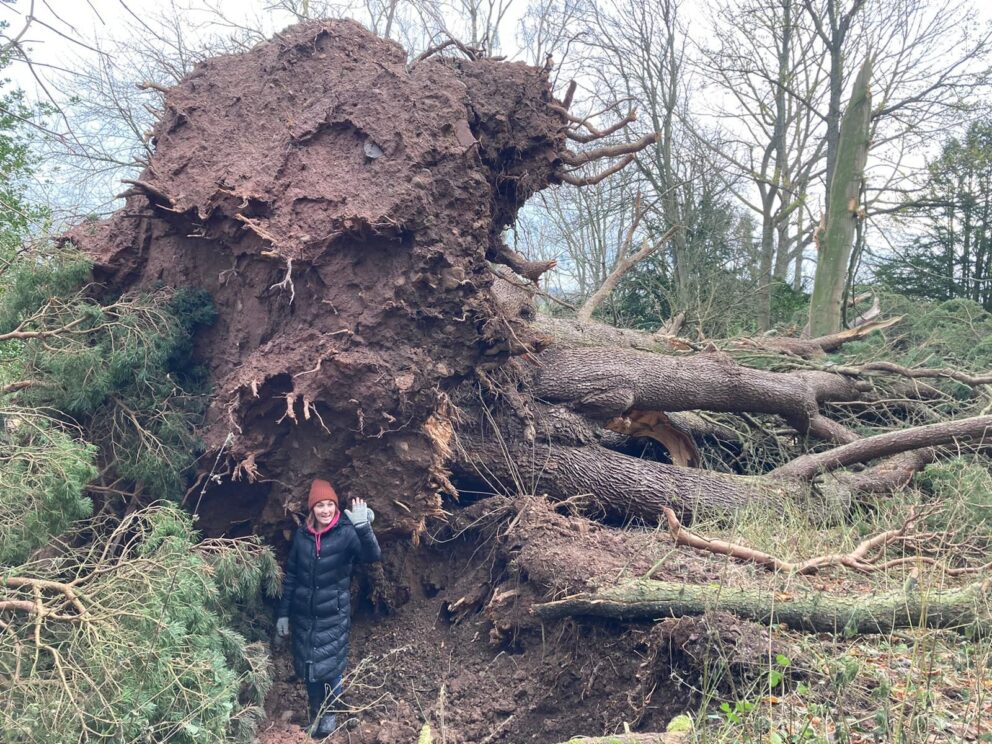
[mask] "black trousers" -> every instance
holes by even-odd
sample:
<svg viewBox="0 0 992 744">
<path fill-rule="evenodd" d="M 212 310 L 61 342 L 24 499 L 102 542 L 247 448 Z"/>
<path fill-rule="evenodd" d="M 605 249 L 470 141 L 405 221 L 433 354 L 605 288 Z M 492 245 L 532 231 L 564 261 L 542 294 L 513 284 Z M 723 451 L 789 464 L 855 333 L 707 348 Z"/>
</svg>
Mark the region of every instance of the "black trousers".
<svg viewBox="0 0 992 744">
<path fill-rule="evenodd" d="M 339 676 L 327 681 L 307 682 L 306 685 L 311 719 L 316 719 L 319 713 L 331 714 L 340 707 L 339 700 L 342 694 L 342 678 Z"/>
</svg>

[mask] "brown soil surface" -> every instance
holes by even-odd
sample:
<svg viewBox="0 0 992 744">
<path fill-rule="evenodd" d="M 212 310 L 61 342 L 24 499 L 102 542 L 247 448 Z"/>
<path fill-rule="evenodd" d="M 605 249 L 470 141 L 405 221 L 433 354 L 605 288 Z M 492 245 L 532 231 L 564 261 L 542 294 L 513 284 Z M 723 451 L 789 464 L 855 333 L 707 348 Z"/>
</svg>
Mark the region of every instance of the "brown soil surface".
<svg viewBox="0 0 992 744">
<path fill-rule="evenodd" d="M 655 565 L 674 548 L 668 534 L 650 530 L 619 531 L 601 526 L 576 514 L 562 514 L 543 498 L 528 498 L 518 502 L 495 496 L 464 508 L 453 504 L 450 519 L 431 523 L 430 543 L 420 547 L 393 544 L 384 555 L 386 575 L 399 577 L 392 588 L 393 612 L 374 612 L 367 602 L 356 614 L 341 729 L 331 741 L 390 743 L 415 742 L 424 722 L 429 722 L 437 740 L 453 743 L 563 741 L 578 735 L 602 735 L 623 732 L 625 722 L 643 731 L 663 731 L 668 721 L 693 705 L 690 689 L 672 680 L 672 668 L 695 680 L 716 661 L 706 650 L 712 641 L 729 683 L 765 663 L 769 640 L 767 629 L 726 615 L 641 625 L 577 619 L 541 625 L 528 612 L 532 601 L 591 586 L 600 577 L 641 575 L 655 566 L 657 579 L 712 582 L 726 573 L 748 575 L 752 568 L 729 566 L 692 553 Z M 288 655 L 277 656 L 277 684 L 269 700 L 270 725 L 260 740 L 264 744 L 305 741 L 305 698 L 302 686 L 294 680 Z M 358 580 L 355 591 L 364 597 L 366 581 Z"/>
</svg>

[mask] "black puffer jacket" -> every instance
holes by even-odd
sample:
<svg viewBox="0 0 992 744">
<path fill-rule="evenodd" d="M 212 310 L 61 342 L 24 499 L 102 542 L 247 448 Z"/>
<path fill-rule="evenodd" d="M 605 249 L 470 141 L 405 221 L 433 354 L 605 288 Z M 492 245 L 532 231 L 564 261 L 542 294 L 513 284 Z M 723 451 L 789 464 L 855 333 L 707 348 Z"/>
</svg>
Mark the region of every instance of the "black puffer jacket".
<svg viewBox="0 0 992 744">
<path fill-rule="evenodd" d="M 371 526 L 367 524 L 356 529 L 343 513 L 337 524 L 321 536 L 319 557 L 315 535 L 302 525 L 295 535 L 288 559 L 279 611 L 279 617 L 289 617 L 292 630 L 295 673 L 305 681 L 329 681 L 342 674 L 346 663 L 350 628 L 350 587 L 354 562 L 369 563 L 380 560 L 381 552 Z"/>
</svg>

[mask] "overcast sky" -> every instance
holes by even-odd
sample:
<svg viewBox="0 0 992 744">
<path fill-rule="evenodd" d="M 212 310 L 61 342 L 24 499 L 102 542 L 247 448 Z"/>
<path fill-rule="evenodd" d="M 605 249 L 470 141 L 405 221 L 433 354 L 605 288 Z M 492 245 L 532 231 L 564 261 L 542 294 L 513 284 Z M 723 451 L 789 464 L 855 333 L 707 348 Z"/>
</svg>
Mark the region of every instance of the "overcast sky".
<svg viewBox="0 0 992 744">
<path fill-rule="evenodd" d="M 224 23 L 264 29 L 266 37 L 293 23 L 295 18 L 289 12 L 271 10 L 272 0 L 32 0 L 0 0 L 0 18 L 9 24 L 6 34 L 14 35 L 24 26 L 26 16 L 33 12 L 35 19 L 24 38 L 36 67 L 33 71 L 23 64 L 14 64 L 8 73 L 15 84 L 42 100 L 46 97 L 42 84 L 46 86 L 62 72 L 72 72 L 79 59 L 95 53 L 88 48 L 97 40 L 120 39 L 170 3 L 182 12 L 194 30 L 191 42 L 195 43 L 197 34 L 225 33 Z M 509 10 L 501 26 L 505 37 L 502 52 L 512 58 L 516 55 L 512 37 L 528 0 L 511 0 Z"/>
<path fill-rule="evenodd" d="M 95 41 L 119 38 L 171 0 L 33 0 L 0 0 L 0 17 L 8 23 L 7 34 L 15 34 L 24 26 L 26 16 L 33 11 L 35 20 L 23 38 L 37 67 L 33 71 L 23 64 L 15 64 L 9 72 L 13 81 L 25 90 L 43 99 L 46 95 L 39 88 L 39 77 L 46 85 L 62 71 L 72 72 L 77 60 L 94 54 L 90 47 Z M 291 15 L 265 12 L 266 0 L 174 0 L 175 7 L 185 11 L 193 26 L 206 27 L 209 16 L 204 7 L 210 5 L 235 22 L 269 22 L 269 33 L 292 22 Z"/>
</svg>

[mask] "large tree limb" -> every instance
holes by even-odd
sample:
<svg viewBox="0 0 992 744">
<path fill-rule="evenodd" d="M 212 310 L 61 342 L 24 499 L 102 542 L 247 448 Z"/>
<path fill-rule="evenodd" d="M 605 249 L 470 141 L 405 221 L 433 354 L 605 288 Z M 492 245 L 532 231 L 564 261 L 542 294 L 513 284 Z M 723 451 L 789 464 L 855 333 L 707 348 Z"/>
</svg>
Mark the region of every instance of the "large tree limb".
<svg viewBox="0 0 992 744">
<path fill-rule="evenodd" d="M 539 441 L 532 446 L 504 446 L 495 441 L 463 438 L 461 452 L 453 465 L 458 474 L 484 478 L 495 492 L 518 494 L 546 494 L 559 502 L 582 494 L 588 496 L 589 510 L 615 520 L 638 520 L 656 525 L 662 520 L 664 507 L 673 508 L 685 521 L 698 511 L 706 513 L 736 513 L 751 503 L 772 506 L 780 500 L 795 497 L 793 486 L 757 478 L 747 478 L 635 458 L 594 445 L 579 447 L 549 446 Z M 833 505 L 843 509 L 845 504 Z"/>
<path fill-rule="evenodd" d="M 856 399 L 868 384 L 843 376 L 821 371 L 772 372 L 742 367 L 726 354 L 715 352 L 682 357 L 666 356 L 624 349 L 582 348 L 551 348 L 540 355 L 541 367 L 535 377 L 533 389 L 536 396 L 546 401 L 564 403 L 589 415 L 607 420 L 633 409 L 666 411 L 706 410 L 736 413 L 762 413 L 779 415 L 800 432 L 840 442 L 852 442 L 858 436 L 819 414 L 819 403 Z"/>
<path fill-rule="evenodd" d="M 990 579 L 960 588 L 924 589 L 858 596 L 836 595 L 815 591 L 783 595 L 770 589 L 735 587 L 712 584 L 700 586 L 640 579 L 590 593 L 578 594 L 534 606 L 531 611 L 543 621 L 581 614 L 627 621 L 696 615 L 715 610 L 724 610 L 757 622 L 786 625 L 797 630 L 835 633 L 884 634 L 900 628 L 929 627 L 988 633 L 992 628 L 989 606 Z"/>
<path fill-rule="evenodd" d="M 903 316 L 899 316 L 880 321 L 867 322 L 859 326 L 815 338 L 771 337 L 739 339 L 733 342 L 733 346 L 763 349 L 794 355 L 808 359 L 822 357 L 826 354 L 835 351 L 848 342 L 861 339 L 876 331 L 884 330 L 901 321 Z"/>
<path fill-rule="evenodd" d="M 979 416 L 960 420 L 921 426 L 886 433 L 862 439 L 819 453 L 803 455 L 772 471 L 771 475 L 776 477 L 808 480 L 819 474 L 852 465 L 903 453 L 908 451 L 935 447 L 955 443 L 983 444 L 992 439 L 992 416 Z"/>
</svg>

